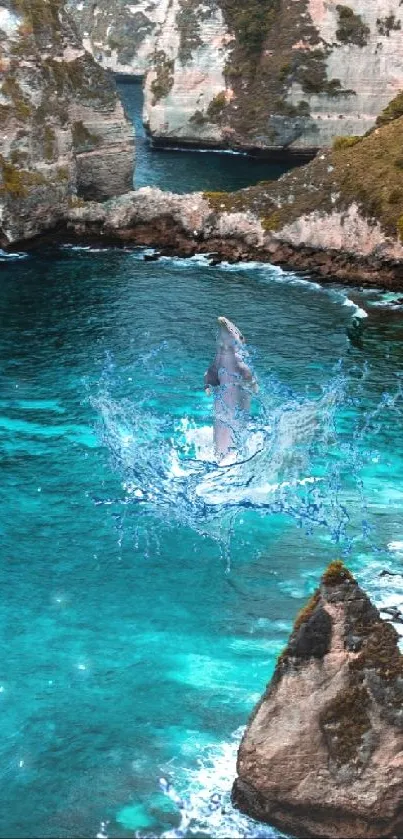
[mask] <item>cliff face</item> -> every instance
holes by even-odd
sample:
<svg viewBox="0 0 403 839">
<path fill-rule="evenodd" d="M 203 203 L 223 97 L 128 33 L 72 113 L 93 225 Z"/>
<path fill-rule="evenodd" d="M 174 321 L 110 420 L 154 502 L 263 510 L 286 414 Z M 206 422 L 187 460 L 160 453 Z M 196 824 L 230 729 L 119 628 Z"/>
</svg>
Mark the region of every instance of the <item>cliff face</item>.
<svg viewBox="0 0 403 839">
<path fill-rule="evenodd" d="M 233 37 L 228 31 L 222 8 L 213 0 L 200 3 L 193 0 L 173 0 L 167 7 L 165 19 L 156 37 L 154 50 L 150 58 L 150 69 L 146 76 L 145 87 L 144 122 L 155 139 L 221 145 L 229 126 L 221 122 L 226 103 L 230 102 L 233 91 L 226 87 L 225 69 Z"/>
<path fill-rule="evenodd" d="M 378 119 L 379 126 L 365 138 L 341 138 L 332 151 L 320 153 L 307 165 L 292 170 L 277 181 L 266 182 L 232 193 L 204 193 L 176 195 L 149 188 L 139 190 L 105 205 L 91 203 L 87 206 L 70 210 L 67 225 L 77 235 L 163 247 L 182 254 L 213 253 L 228 259 L 256 259 L 299 269 L 314 269 L 324 278 L 403 288 L 403 158 L 401 152 L 403 129 L 403 95 L 396 97 Z"/>
<path fill-rule="evenodd" d="M 101 200 L 131 189 L 133 166 L 133 131 L 125 116 L 112 81 L 84 49 L 80 39 L 60 0 L 0 0 L 0 240 L 3 244 L 29 238 L 52 226 L 66 214 L 69 204 L 77 197 Z"/>
<path fill-rule="evenodd" d="M 103 67 L 119 73 L 141 76 L 148 70 L 157 27 L 164 22 L 170 0 L 137 0 L 133 3 L 126 0 L 116 0 L 112 3 L 108 0 L 99 0 L 95 3 L 88 0 L 67 0 L 67 8 L 79 28 L 85 47 Z"/>
<path fill-rule="evenodd" d="M 238 753 L 237 776 L 233 791 L 234 804 L 254 817 L 271 823 L 295 836 L 318 836 L 336 839 L 352 839 L 400 836 L 403 828 L 403 659 L 397 646 L 398 636 L 392 625 L 381 620 L 378 612 L 341 563 L 332 563 L 323 577 L 320 588 L 297 618 L 287 647 L 280 657 L 272 680 L 249 722 Z"/>
<path fill-rule="evenodd" d="M 349 0 L 348 6 L 332 0 L 231 0 L 172 0 L 165 4 L 165 17 L 155 32 L 155 45 L 145 86 L 145 118 L 154 137 L 163 140 L 225 145 L 234 148 L 286 149 L 305 152 L 328 145 L 336 135 L 364 134 L 373 124 L 377 115 L 403 86 L 403 45 L 400 0 L 391 0 L 386 8 L 383 0 Z"/>
</svg>

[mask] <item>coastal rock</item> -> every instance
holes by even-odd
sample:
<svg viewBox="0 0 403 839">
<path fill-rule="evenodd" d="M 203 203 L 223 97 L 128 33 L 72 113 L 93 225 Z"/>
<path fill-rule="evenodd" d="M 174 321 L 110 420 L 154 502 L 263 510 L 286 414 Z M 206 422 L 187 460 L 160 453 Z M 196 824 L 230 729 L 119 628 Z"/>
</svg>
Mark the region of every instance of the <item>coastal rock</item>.
<svg viewBox="0 0 403 839">
<path fill-rule="evenodd" d="M 339 279 L 365 285 L 383 285 L 393 288 L 403 288 L 403 169 L 400 152 L 403 129 L 403 95 L 392 102 L 379 118 L 380 126 L 365 137 L 339 144 L 331 151 L 321 153 L 310 163 L 289 172 L 277 181 L 265 182 L 233 193 L 213 192 L 178 195 L 147 187 L 103 204 L 90 204 L 71 208 L 67 215 L 67 229 L 78 237 L 84 236 L 158 247 L 178 254 L 213 253 L 220 259 L 250 259 L 270 262 L 292 268 L 313 270 L 325 280 Z"/>
<path fill-rule="evenodd" d="M 391 624 L 381 619 L 379 613 L 341 562 L 334 562 L 327 569 L 316 592 L 297 618 L 287 646 L 279 658 L 273 677 L 250 719 L 239 749 L 233 800 L 236 806 L 253 817 L 270 823 L 296 837 L 328 837 L 332 839 L 352 839 L 401 836 L 403 829 L 403 659 L 398 648 L 398 636 Z"/>
<path fill-rule="evenodd" d="M 373 125 L 378 114 L 403 86 L 402 8 L 398 0 L 390 0 L 386 8 L 383 0 L 350 0 L 347 5 L 331 0 L 247 0 L 173 0 L 160 6 L 166 15 L 154 30 L 154 48 L 150 55 L 145 87 L 145 118 L 152 136 L 161 143 L 178 142 L 262 150 L 282 150 L 305 153 L 330 145 L 336 135 L 363 135 Z"/>
<path fill-rule="evenodd" d="M 109 75 L 99 67 L 84 49 L 75 27 L 65 10 L 62 0 L 0 0 L 1 83 L 0 88 L 0 242 L 2 246 L 17 241 L 24 241 L 54 226 L 65 217 L 69 204 L 88 198 L 100 200 L 125 192 L 132 186 L 134 144 L 132 127 L 125 116 L 113 82 Z"/>
<path fill-rule="evenodd" d="M 85 47 L 103 67 L 117 73 L 141 77 L 149 68 L 151 56 L 153 52 L 156 32 L 160 24 L 164 22 L 169 0 L 116 0 L 112 3 L 108 0 L 98 0 L 97 4 L 91 0 L 68 0 L 67 7 L 78 27 Z"/>
</svg>

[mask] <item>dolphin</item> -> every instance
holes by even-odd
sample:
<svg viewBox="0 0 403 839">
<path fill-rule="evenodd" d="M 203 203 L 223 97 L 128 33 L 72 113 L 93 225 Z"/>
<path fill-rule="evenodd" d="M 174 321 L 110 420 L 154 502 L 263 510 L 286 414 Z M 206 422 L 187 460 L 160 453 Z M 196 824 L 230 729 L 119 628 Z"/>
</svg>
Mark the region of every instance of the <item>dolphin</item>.
<svg viewBox="0 0 403 839">
<path fill-rule="evenodd" d="M 209 395 L 213 388 L 214 398 L 214 450 L 217 461 L 222 465 L 235 462 L 242 447 L 244 431 L 250 415 L 251 394 L 257 392 L 258 388 L 256 379 L 248 364 L 248 354 L 245 348 L 245 340 L 239 329 L 225 317 L 218 317 L 219 330 L 217 337 L 216 356 L 204 375 L 204 388 Z"/>
</svg>

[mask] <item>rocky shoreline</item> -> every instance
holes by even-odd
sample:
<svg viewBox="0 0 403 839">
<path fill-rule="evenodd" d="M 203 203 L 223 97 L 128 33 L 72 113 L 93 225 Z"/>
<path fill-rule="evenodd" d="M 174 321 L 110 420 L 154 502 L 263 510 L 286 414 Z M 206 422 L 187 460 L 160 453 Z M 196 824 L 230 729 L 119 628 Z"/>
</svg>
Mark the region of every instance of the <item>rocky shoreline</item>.
<svg viewBox="0 0 403 839">
<path fill-rule="evenodd" d="M 403 262 L 399 260 L 381 260 L 375 257 L 367 258 L 333 250 L 315 249 L 309 247 L 280 244 L 267 251 L 236 239 L 226 239 L 210 238 L 203 241 L 198 236 L 192 237 L 165 223 L 151 223 L 138 225 L 135 229 L 110 232 L 99 231 L 92 225 L 76 225 L 69 222 L 60 222 L 54 229 L 27 241 L 23 240 L 10 244 L 0 240 L 0 247 L 7 253 L 23 250 L 27 252 L 35 252 L 45 246 L 59 246 L 65 244 L 113 247 L 149 247 L 156 250 L 156 260 L 159 255 L 186 258 L 201 254 L 211 257 L 211 262 L 214 266 L 223 260 L 230 263 L 255 262 L 276 265 L 287 271 L 308 271 L 322 284 L 341 282 L 346 285 L 365 287 L 376 287 L 403 292 Z"/>
<path fill-rule="evenodd" d="M 265 161 L 272 163 L 285 163 L 289 165 L 302 165 L 313 159 L 317 153 L 317 148 L 313 147 L 301 150 L 285 149 L 270 149 L 266 147 L 257 145 L 242 145 L 238 146 L 223 142 L 223 143 L 185 139 L 178 139 L 154 137 L 145 125 L 148 138 L 152 149 L 175 150 L 211 151 L 213 152 L 239 155 Z M 124 80 L 114 75 L 117 81 Z"/>
<path fill-rule="evenodd" d="M 43 243 L 51 244 L 69 243 L 127 247 L 136 246 L 152 247 L 164 254 L 186 257 L 202 254 L 210 255 L 213 265 L 222 260 L 233 262 L 254 261 L 278 265 L 285 269 L 311 272 L 323 283 L 339 281 L 348 284 L 364 286 L 380 286 L 395 290 L 403 290 L 403 259 L 393 256 L 379 254 L 377 245 L 368 253 L 355 253 L 342 248 L 326 248 L 292 240 L 288 232 L 266 230 L 261 218 L 251 211 L 231 212 L 212 206 L 208 195 L 200 193 L 177 195 L 148 186 L 102 203 L 76 200 L 55 228 L 29 241 L 18 239 L 11 243 L 0 239 L 0 245 L 5 250 L 38 248 Z M 347 215 L 347 223 L 349 230 L 351 219 Z"/>
</svg>

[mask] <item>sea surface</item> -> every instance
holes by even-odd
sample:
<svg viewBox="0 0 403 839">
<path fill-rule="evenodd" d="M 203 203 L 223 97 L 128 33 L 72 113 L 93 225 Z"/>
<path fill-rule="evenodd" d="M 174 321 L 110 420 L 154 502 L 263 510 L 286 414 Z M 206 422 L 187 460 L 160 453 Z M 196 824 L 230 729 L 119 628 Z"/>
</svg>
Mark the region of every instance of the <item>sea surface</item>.
<svg viewBox="0 0 403 839">
<path fill-rule="evenodd" d="M 66 247 L 0 257 L 0 401 L 1 503 L 0 814 L 0 837 L 280 836 L 275 830 L 239 815 L 230 804 L 237 745 L 247 718 L 270 678 L 295 617 L 331 560 L 342 556 L 377 604 L 403 605 L 403 467 L 402 410 L 403 304 L 398 294 L 319 285 L 311 276 L 255 264 L 211 266 L 208 258 L 145 260 L 150 251 Z M 242 464 L 218 468 L 212 454 L 212 400 L 202 391 L 203 375 L 214 354 L 217 315 L 234 319 L 246 337 L 260 389 L 252 408 L 249 455 Z M 193 182 L 203 186 L 212 175 L 206 155 L 192 155 Z M 171 151 L 169 160 L 177 160 L 177 185 L 186 188 L 188 176 Z M 238 158 L 233 158 L 233 185 L 239 183 Z M 398 576 L 379 576 L 385 568 Z"/>
<path fill-rule="evenodd" d="M 218 153 L 206 150 L 172 149 L 151 149 L 142 121 L 143 95 L 141 83 L 129 81 L 118 81 L 118 89 L 128 115 L 134 123 L 136 136 L 136 162 L 134 184 L 136 188 L 149 185 L 177 193 L 182 193 L 203 190 L 209 191 L 232 190 L 240 189 L 263 180 L 276 179 L 291 167 L 291 160 L 273 163 L 231 151 Z"/>
</svg>

